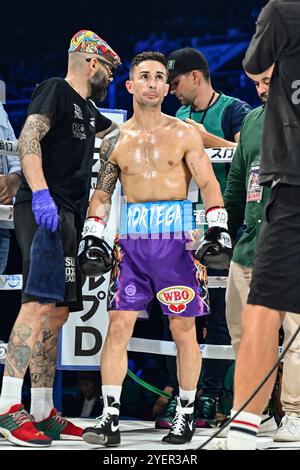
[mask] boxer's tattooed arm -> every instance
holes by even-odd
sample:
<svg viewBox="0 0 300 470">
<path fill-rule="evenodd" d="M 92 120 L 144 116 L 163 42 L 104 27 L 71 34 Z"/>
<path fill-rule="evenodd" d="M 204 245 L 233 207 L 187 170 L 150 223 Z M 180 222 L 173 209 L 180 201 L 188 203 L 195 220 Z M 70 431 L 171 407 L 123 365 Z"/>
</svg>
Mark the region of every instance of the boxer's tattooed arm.
<svg viewBox="0 0 300 470">
<path fill-rule="evenodd" d="M 26 155 L 38 155 L 40 158 L 42 155 L 40 142 L 50 129 L 51 125 L 51 120 L 49 115 L 39 114 L 33 114 L 28 117 L 22 130 L 18 143 L 18 150 L 21 163 Z"/>
<path fill-rule="evenodd" d="M 119 177 L 119 167 L 109 161 L 104 162 L 101 158 L 101 167 L 98 175 L 96 189 L 99 189 L 109 194 L 113 194 L 117 181 Z"/>
<path fill-rule="evenodd" d="M 118 166 L 110 161 L 108 161 L 115 147 L 120 136 L 120 132 L 119 129 L 115 129 L 115 130 L 104 138 L 101 145 L 100 152 L 100 162 L 101 164 L 97 180 L 96 188 L 105 192 L 109 194 L 113 194 L 119 175 L 120 170 Z"/>
</svg>

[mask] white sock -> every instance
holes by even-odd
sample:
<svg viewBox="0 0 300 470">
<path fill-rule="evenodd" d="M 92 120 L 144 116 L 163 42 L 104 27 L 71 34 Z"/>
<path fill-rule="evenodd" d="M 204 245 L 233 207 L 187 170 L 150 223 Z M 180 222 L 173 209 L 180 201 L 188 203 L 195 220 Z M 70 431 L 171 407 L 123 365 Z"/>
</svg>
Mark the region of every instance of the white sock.
<svg viewBox="0 0 300 470">
<path fill-rule="evenodd" d="M 122 386 L 112 385 L 102 385 L 102 395 L 104 404 L 104 408 L 110 407 L 113 402 L 120 403 L 120 399 L 122 388 Z M 113 398 L 113 400 L 108 400 L 108 396 Z"/>
<path fill-rule="evenodd" d="M 0 414 L 5 414 L 13 405 L 22 404 L 22 393 L 23 379 L 8 376 L 4 376 L 2 383 L 2 388 L 0 400 Z"/>
<path fill-rule="evenodd" d="M 188 400 L 188 404 L 192 403 L 195 401 L 196 389 L 189 391 L 184 390 L 179 387 L 179 396 L 181 400 Z"/>
<path fill-rule="evenodd" d="M 256 446 L 257 434 L 261 420 L 261 416 L 252 413 L 246 412 L 242 412 L 230 423 L 229 430 L 227 440 L 228 450 L 255 450 Z M 231 418 L 236 412 L 236 410 L 231 410 Z"/>
<path fill-rule="evenodd" d="M 43 387 L 39 387 L 35 388 L 31 388 L 31 405 L 30 414 L 34 416 L 36 422 L 39 422 L 45 419 L 50 415 L 51 411 L 54 407 L 53 402 L 53 388 Z"/>
</svg>

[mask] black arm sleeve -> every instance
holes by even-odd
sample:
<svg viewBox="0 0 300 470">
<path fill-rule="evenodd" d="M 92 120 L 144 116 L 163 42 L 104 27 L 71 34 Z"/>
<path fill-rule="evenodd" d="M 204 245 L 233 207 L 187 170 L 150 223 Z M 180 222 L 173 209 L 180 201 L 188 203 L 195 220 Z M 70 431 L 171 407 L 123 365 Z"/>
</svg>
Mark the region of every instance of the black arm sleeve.
<svg viewBox="0 0 300 470">
<path fill-rule="evenodd" d="M 60 80 L 54 79 L 49 79 L 37 86 L 32 95 L 32 100 L 29 106 L 28 111 L 28 115 L 37 114 L 49 113 L 55 116 L 59 111 L 59 107 L 61 102 L 62 96 L 62 89 Z"/>
<path fill-rule="evenodd" d="M 96 135 L 99 131 L 100 132 L 107 129 L 112 125 L 112 121 L 103 115 L 99 112 L 97 112 L 96 117 Z"/>
<path fill-rule="evenodd" d="M 260 74 L 267 70 L 273 63 L 277 61 L 286 43 L 288 36 L 283 20 L 275 6 L 273 0 L 271 0 L 262 10 L 258 18 L 256 26 L 256 31 L 247 50 L 246 55 L 243 61 L 243 66 L 246 72 L 254 74 Z"/>
</svg>

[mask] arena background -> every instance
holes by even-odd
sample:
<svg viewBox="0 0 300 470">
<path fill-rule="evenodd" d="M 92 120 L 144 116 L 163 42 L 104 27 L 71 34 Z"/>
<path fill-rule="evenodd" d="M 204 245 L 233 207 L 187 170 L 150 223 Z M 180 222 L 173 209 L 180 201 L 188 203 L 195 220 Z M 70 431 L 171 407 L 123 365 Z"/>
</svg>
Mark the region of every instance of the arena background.
<svg viewBox="0 0 300 470">
<path fill-rule="evenodd" d="M 155 0 L 148 2 L 136 1 L 93 2 L 87 3 L 60 2 L 56 0 L 49 2 L 24 2 L 19 4 L 15 12 L 10 2 L 2 2 L 1 6 L 0 77 L 6 84 L 7 103 L 6 107 L 15 130 L 18 135 L 34 85 L 51 76 L 63 76 L 66 70 L 68 45 L 70 37 L 79 29 L 90 29 L 106 39 L 121 56 L 123 63 L 117 74 L 114 87 L 111 88 L 104 107 L 126 109 L 131 115 L 131 98 L 122 85 L 127 77 L 129 59 L 138 51 L 153 49 L 166 53 L 180 47 L 191 46 L 204 50 L 210 63 L 214 86 L 225 92 L 249 101 L 253 105 L 258 103 L 255 90 L 249 83 L 241 69 L 241 60 L 254 28 L 256 18 L 261 8 L 266 2 L 262 0 L 217 0 L 190 2 Z M 164 111 L 173 114 L 179 105 L 174 97 L 167 97 L 164 106 Z"/>
</svg>

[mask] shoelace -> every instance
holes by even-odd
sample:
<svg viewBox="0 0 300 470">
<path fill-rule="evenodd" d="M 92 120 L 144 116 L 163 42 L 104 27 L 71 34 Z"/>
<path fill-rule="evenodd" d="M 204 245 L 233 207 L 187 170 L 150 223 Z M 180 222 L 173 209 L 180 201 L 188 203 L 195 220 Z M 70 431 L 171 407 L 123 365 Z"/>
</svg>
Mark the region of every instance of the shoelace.
<svg viewBox="0 0 300 470">
<path fill-rule="evenodd" d="M 166 416 L 173 416 L 175 414 L 175 410 L 177 405 L 176 399 L 174 398 L 172 399 L 171 399 L 166 409 Z"/>
<path fill-rule="evenodd" d="M 199 407 L 198 409 L 200 414 L 209 419 L 209 417 L 214 417 L 214 405 L 215 403 L 213 399 L 207 398 L 199 401 Z"/>
<path fill-rule="evenodd" d="M 15 412 L 11 414 L 12 418 L 16 424 L 20 426 L 26 423 L 27 422 L 32 422 L 32 420 L 30 416 L 25 410 L 20 410 L 22 411 Z"/>
<path fill-rule="evenodd" d="M 21 426 L 27 422 L 31 422 L 33 426 L 35 421 L 33 415 L 30 415 L 27 411 L 23 409 L 23 410 L 17 412 L 11 413 L 12 417 L 12 418 L 17 425 Z M 39 431 L 34 434 L 37 436 L 41 435 L 44 436 L 44 433 L 41 431 Z"/>
<path fill-rule="evenodd" d="M 67 424 L 67 420 L 63 417 L 61 416 L 61 412 L 56 412 L 56 414 L 52 416 L 54 419 L 56 421 L 62 424 Z"/>
<path fill-rule="evenodd" d="M 184 432 L 185 422 L 184 413 L 177 411 L 173 422 L 172 425 L 171 430 L 172 434 L 179 435 L 180 435 Z"/>
<path fill-rule="evenodd" d="M 110 419 L 111 418 L 111 414 L 110 413 L 106 413 L 96 418 L 100 420 L 94 427 L 95 428 L 99 428 L 103 426 L 103 425 L 105 426 Z"/>
</svg>

